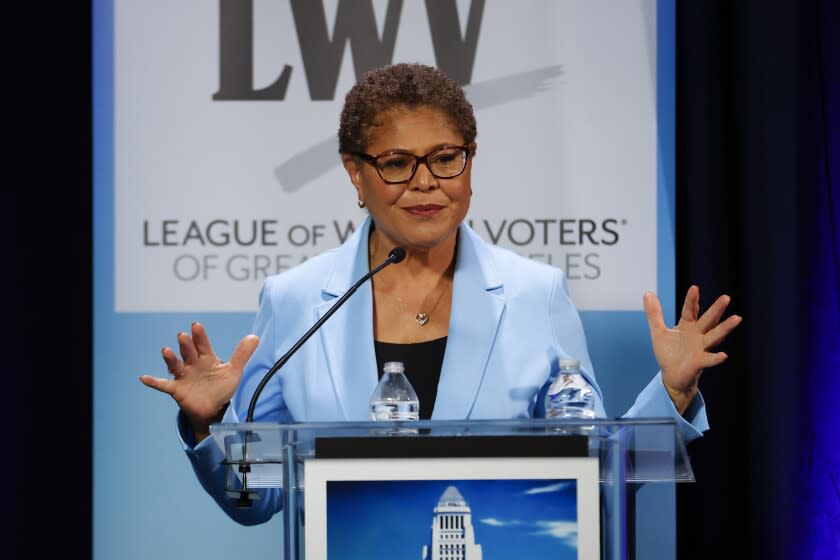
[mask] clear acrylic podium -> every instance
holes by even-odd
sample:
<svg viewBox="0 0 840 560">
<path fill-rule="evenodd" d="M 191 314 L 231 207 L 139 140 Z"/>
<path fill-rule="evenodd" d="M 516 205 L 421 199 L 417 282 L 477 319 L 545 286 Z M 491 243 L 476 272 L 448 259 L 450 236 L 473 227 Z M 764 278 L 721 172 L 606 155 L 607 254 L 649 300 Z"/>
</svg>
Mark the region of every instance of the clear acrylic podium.
<svg viewBox="0 0 840 560">
<path fill-rule="evenodd" d="M 479 457 L 488 462 L 522 454 L 532 457 L 588 457 L 590 464 L 597 464 L 599 553 L 602 559 L 623 560 L 628 558 L 628 531 L 632 532 L 632 488 L 639 484 L 693 482 L 694 477 L 686 450 L 674 419 L 603 419 L 560 422 L 546 419 L 445 421 L 308 423 L 296 424 L 218 424 L 211 426 L 211 434 L 225 454 L 228 494 L 244 502 L 260 498 L 260 493 L 274 488 L 282 492 L 284 535 L 284 560 L 301 560 L 305 558 L 304 472 L 307 462 L 348 457 L 374 461 L 391 457 L 443 456 L 455 449 L 457 457 Z M 675 519 L 663 519 L 662 524 L 675 524 Z"/>
</svg>

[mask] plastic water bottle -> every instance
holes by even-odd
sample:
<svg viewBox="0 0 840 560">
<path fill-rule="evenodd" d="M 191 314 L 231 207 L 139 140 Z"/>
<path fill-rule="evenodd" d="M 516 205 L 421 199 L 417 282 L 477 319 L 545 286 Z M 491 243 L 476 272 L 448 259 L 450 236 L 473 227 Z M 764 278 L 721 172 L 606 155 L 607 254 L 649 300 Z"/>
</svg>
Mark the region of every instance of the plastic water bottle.
<svg viewBox="0 0 840 560">
<path fill-rule="evenodd" d="M 419 400 L 405 373 L 404 364 L 400 362 L 386 362 L 383 368 L 384 372 L 370 400 L 371 419 L 375 421 L 390 420 L 419 420 Z"/>
<path fill-rule="evenodd" d="M 580 371 L 580 361 L 572 359 L 564 359 L 559 362 L 560 370 L 545 396 L 545 410 L 546 418 L 563 419 L 591 419 L 595 417 L 594 404 L 594 390 L 585 379 Z"/>
</svg>

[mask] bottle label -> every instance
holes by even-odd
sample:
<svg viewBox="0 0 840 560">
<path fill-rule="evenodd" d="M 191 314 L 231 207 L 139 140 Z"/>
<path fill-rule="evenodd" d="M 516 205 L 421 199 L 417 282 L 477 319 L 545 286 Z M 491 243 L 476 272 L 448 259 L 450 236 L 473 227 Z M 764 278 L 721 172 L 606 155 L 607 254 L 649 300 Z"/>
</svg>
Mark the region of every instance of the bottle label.
<svg viewBox="0 0 840 560">
<path fill-rule="evenodd" d="M 552 393 L 556 393 L 564 389 L 582 389 L 587 388 L 588 385 L 583 377 L 578 374 L 562 374 L 561 372 L 549 391 Z"/>
</svg>

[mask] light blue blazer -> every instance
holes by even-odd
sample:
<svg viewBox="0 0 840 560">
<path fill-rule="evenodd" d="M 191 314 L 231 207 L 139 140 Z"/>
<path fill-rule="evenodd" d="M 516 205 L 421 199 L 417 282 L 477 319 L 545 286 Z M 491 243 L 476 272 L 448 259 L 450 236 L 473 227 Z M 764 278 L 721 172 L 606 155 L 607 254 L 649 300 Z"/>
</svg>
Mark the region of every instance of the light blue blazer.
<svg viewBox="0 0 840 560">
<path fill-rule="evenodd" d="M 465 224 L 460 225 L 448 337 L 432 419 L 528 418 L 534 415 L 537 395 L 562 358 L 575 358 L 596 393 L 596 414 L 605 417 L 602 395 L 594 375 L 580 318 L 569 297 L 563 271 L 486 243 Z M 270 381 L 258 400 L 254 420 L 273 422 L 361 421 L 369 420 L 369 399 L 378 381 L 373 335 L 372 290 L 368 281 L 300 349 Z M 262 337 L 222 422 L 244 422 L 253 391 L 269 368 L 369 269 L 367 241 L 371 225 L 369 218 L 342 246 L 315 257 L 282 274 L 268 278 L 263 287 L 253 333 Z M 234 519 L 247 525 L 264 521 L 280 508 L 279 493 L 271 494 L 247 510 L 238 509 L 224 493 L 221 451 L 210 438 L 192 448 L 190 434 L 179 428 L 183 445 L 203 486 Z M 695 438 L 708 428 L 703 401 L 699 394 L 683 418 L 675 409 L 657 373 L 625 416 L 630 417 L 671 417 L 676 418 L 685 442 Z"/>
</svg>

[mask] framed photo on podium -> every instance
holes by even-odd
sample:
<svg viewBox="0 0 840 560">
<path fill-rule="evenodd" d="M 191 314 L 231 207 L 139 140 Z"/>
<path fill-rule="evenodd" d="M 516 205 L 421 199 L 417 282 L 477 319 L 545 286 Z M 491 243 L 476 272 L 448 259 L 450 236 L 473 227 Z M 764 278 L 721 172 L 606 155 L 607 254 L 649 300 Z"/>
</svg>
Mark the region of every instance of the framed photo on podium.
<svg viewBox="0 0 840 560">
<path fill-rule="evenodd" d="M 307 560 L 350 560 L 380 557 L 432 560 L 446 559 L 519 558 L 524 551 L 531 557 L 581 559 L 600 557 L 599 466 L 596 457 L 398 457 L 394 458 L 341 458 L 313 459 L 305 463 L 304 476 L 306 488 L 304 540 Z"/>
</svg>

